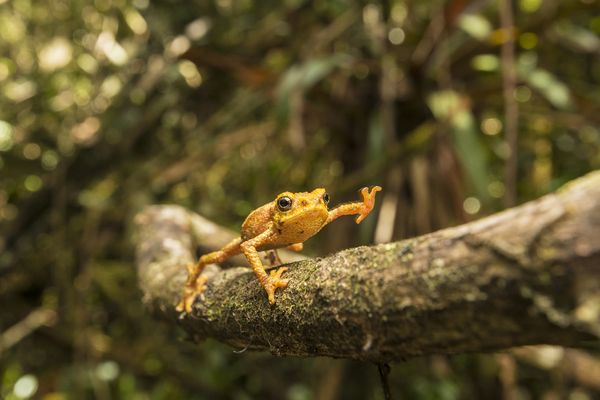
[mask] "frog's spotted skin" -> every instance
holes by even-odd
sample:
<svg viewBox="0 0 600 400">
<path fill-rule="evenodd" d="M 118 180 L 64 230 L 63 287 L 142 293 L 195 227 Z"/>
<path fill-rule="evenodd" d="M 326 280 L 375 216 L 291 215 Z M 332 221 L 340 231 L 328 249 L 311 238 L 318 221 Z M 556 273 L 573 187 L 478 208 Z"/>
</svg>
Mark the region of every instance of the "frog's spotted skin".
<svg viewBox="0 0 600 400">
<path fill-rule="evenodd" d="M 344 215 L 357 215 L 356 224 L 360 223 L 373 209 L 376 193 L 382 189 L 375 185 L 371 190 L 365 187 L 360 191 L 364 201 L 343 204 L 332 210 L 328 210 L 329 197 L 324 188 L 318 188 L 310 192 L 301 192 L 297 193 L 285 192 L 278 195 L 275 200 L 260 207 L 250 213 L 242 225 L 241 236 L 219 250 L 202 256 L 197 263 L 188 267 L 188 277 L 183 293 L 183 298 L 177 306 L 178 311 L 191 312 L 195 298 L 205 290 L 206 277 L 200 275 L 207 264 L 220 263 L 232 256 L 243 253 L 249 262 L 260 283 L 266 291 L 271 304 L 275 304 L 275 292 L 277 288 L 285 288 L 289 280 L 281 279 L 281 275 L 288 267 L 282 267 L 267 274 L 257 252 L 285 247 L 298 251 L 302 249 L 302 243 L 317 233 L 327 224 Z"/>
</svg>

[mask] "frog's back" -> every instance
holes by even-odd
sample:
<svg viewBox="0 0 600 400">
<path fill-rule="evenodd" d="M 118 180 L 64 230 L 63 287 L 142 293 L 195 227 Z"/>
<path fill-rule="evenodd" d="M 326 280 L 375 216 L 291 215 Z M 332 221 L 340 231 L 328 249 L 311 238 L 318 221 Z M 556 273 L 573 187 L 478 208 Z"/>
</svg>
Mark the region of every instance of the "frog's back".
<svg viewBox="0 0 600 400">
<path fill-rule="evenodd" d="M 241 237 L 243 241 L 245 241 L 257 236 L 268 229 L 269 225 L 272 220 L 274 208 L 274 202 L 270 202 L 252 211 L 245 220 L 241 228 Z"/>
</svg>

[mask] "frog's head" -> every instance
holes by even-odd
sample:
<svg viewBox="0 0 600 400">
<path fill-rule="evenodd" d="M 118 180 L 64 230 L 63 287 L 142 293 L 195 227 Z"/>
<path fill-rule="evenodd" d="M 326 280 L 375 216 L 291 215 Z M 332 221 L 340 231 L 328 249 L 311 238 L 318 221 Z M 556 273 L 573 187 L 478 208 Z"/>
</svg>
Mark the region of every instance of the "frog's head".
<svg viewBox="0 0 600 400">
<path fill-rule="evenodd" d="M 328 216 L 328 207 L 329 197 L 324 188 L 318 188 L 310 192 L 301 192 L 297 193 L 285 192 L 278 195 L 274 202 L 274 208 L 273 221 L 275 225 L 285 236 L 289 237 L 291 243 L 302 242 L 316 233 L 323 227 L 327 220 Z"/>
</svg>

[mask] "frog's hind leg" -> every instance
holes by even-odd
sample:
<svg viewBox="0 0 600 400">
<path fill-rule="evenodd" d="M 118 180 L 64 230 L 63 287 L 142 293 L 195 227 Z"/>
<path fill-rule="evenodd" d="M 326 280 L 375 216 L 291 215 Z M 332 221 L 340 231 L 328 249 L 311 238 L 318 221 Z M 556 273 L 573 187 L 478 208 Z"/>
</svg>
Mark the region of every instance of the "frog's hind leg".
<svg viewBox="0 0 600 400">
<path fill-rule="evenodd" d="M 271 243 L 277 234 L 275 230 L 271 227 L 259 235 L 245 242 L 240 245 L 241 249 L 251 266 L 255 274 L 261 285 L 267 293 L 270 305 L 275 303 L 275 291 L 279 288 L 285 288 L 288 283 L 288 279 L 281 279 L 281 274 L 287 270 L 287 267 L 282 267 L 267 274 L 262 264 L 258 253 L 257 248 L 265 244 Z"/>
<path fill-rule="evenodd" d="M 207 264 L 220 263 L 232 256 L 241 253 L 240 245 L 242 241 L 241 238 L 236 238 L 221 249 L 201 256 L 196 264 L 190 264 L 187 266 L 188 276 L 183 292 L 182 299 L 176 307 L 176 310 L 180 312 L 183 311 L 190 313 L 194 302 L 197 296 L 201 294 L 206 289 L 206 277 L 200 275 Z"/>
</svg>

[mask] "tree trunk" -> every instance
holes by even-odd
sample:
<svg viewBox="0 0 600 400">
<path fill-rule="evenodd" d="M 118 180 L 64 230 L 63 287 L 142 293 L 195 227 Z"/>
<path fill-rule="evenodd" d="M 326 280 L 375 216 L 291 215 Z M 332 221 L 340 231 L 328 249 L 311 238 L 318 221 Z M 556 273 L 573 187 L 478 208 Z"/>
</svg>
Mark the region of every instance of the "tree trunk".
<svg viewBox="0 0 600 400">
<path fill-rule="evenodd" d="M 287 288 L 276 293 L 276 305 L 271 306 L 253 273 L 247 268 L 207 268 L 208 287 L 202 299 L 196 302 L 192 315 L 179 318 L 175 310 L 186 275 L 185 264 L 195 261 L 193 244 L 198 243 L 216 247 L 230 238 L 223 230 L 199 216 L 177 206 L 150 206 L 136 217 L 137 262 L 140 282 L 145 301 L 157 313 L 178 323 L 197 340 L 211 337 L 240 349 L 268 350 L 275 355 L 326 356 L 385 362 L 424 355 L 497 350 L 520 345 L 537 344 L 577 345 L 600 337 L 600 172 L 594 172 L 567 185 L 556 193 L 474 222 L 399 242 L 344 250 L 324 258 L 310 259 L 290 264 L 285 276 L 290 282 Z"/>
</svg>

